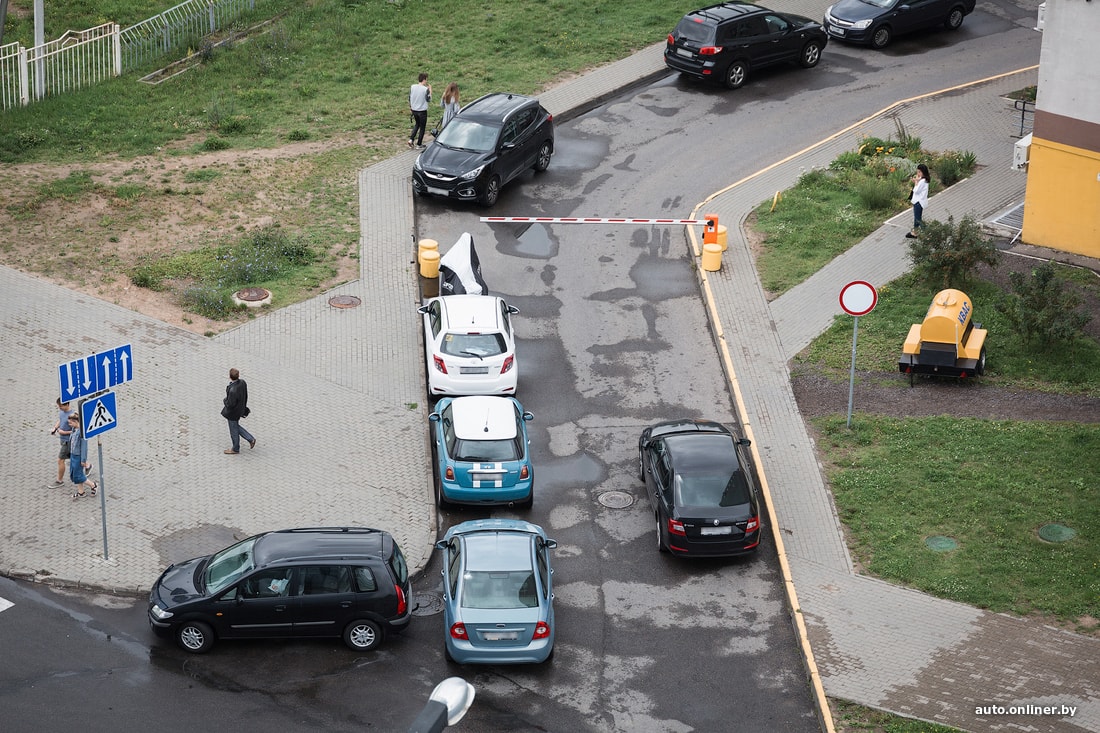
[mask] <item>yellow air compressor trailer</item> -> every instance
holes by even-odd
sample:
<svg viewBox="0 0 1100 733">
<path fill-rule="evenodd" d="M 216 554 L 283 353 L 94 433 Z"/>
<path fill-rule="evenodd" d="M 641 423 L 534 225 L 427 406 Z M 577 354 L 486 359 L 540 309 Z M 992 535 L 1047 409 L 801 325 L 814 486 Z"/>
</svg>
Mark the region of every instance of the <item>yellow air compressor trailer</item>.
<svg viewBox="0 0 1100 733">
<path fill-rule="evenodd" d="M 985 342 L 987 331 L 981 328 L 981 324 L 972 322 L 973 307 L 968 295 L 956 289 L 945 289 L 935 295 L 922 323 L 912 325 L 903 347 L 903 352 L 899 360 L 899 371 L 908 375 L 922 374 L 964 378 L 984 375 L 986 357 Z"/>
</svg>

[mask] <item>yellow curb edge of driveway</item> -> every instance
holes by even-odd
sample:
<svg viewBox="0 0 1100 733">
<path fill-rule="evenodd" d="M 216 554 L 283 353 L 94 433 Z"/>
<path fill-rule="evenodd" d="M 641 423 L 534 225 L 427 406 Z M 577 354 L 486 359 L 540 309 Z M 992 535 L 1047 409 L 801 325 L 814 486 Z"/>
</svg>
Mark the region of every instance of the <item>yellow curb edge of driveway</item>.
<svg viewBox="0 0 1100 733">
<path fill-rule="evenodd" d="M 807 629 L 799 603 L 772 499 L 767 477 L 764 471 L 745 405 L 707 273 L 702 267 L 697 267 L 711 321 L 713 335 L 720 352 L 728 383 L 735 400 L 738 419 L 743 433 L 751 442 L 750 448 L 766 503 L 771 532 L 776 548 L 789 608 L 792 616 L 818 708 L 820 723 L 825 733 L 835 733 L 831 710 L 809 640 Z M 769 165 L 709 195 L 694 208 L 689 218 L 696 219 L 703 208 L 719 196 L 771 170 L 813 150 L 905 104 L 926 99 L 1037 69 L 1038 64 L 896 101 L 876 112 L 783 159 Z M 688 225 L 685 229 L 695 259 L 702 257 L 694 226 Z M 737 226 L 743 229 L 744 221 L 742 217 Z"/>
</svg>

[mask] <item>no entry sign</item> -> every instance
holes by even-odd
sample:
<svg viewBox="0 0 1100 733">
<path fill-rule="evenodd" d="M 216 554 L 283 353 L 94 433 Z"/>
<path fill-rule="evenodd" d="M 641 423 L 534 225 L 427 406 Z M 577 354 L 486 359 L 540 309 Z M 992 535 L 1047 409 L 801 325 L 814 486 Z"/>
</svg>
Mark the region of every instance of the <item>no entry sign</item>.
<svg viewBox="0 0 1100 733">
<path fill-rule="evenodd" d="M 853 281 L 842 287 L 839 298 L 841 307 L 848 315 L 859 316 L 865 315 L 873 310 L 877 302 L 877 291 L 871 284 L 865 281 Z"/>
</svg>

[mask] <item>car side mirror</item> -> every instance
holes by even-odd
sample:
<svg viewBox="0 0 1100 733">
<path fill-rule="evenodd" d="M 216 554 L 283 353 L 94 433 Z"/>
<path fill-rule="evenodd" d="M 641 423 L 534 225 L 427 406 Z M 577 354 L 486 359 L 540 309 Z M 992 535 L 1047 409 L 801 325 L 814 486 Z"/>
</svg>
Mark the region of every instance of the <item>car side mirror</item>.
<svg viewBox="0 0 1100 733">
<path fill-rule="evenodd" d="M 438 412 L 434 412 L 429 414 L 428 418 L 430 422 L 440 422 L 440 416 Z"/>
<path fill-rule="evenodd" d="M 534 417 L 533 413 L 529 411 L 525 411 L 522 416 L 524 421 L 529 421 L 534 419 Z"/>
<path fill-rule="evenodd" d="M 520 309 L 512 305 L 508 305 L 507 307 L 508 313 L 513 315 L 518 314 L 520 313 Z"/>
<path fill-rule="evenodd" d="M 743 437 L 738 439 L 737 444 L 747 447 L 751 445 L 751 440 Z"/>
<path fill-rule="evenodd" d="M 418 308 L 417 312 L 423 315 L 427 315 L 429 311 L 429 305 L 425 305 Z"/>
<path fill-rule="evenodd" d="M 445 550 L 449 543 L 445 540 L 440 540 L 435 543 L 434 546 L 437 549 L 441 550 Z"/>
<path fill-rule="evenodd" d="M 544 546 L 548 549 L 554 549 L 558 547 L 558 543 L 553 539 L 547 539 Z"/>
<path fill-rule="evenodd" d="M 507 142 L 502 144 L 501 149 L 504 150 L 510 150 L 514 148 L 516 143 L 512 142 Z"/>
</svg>

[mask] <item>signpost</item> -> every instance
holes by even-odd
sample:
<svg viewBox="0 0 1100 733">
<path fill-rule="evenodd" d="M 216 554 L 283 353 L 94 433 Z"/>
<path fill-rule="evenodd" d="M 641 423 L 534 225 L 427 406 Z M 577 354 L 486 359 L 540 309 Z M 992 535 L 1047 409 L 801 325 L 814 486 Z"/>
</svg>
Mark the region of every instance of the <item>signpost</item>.
<svg viewBox="0 0 1100 733">
<path fill-rule="evenodd" d="M 62 402 L 85 398 L 80 405 L 81 430 L 86 441 L 118 426 L 116 394 L 107 390 L 134 379 L 132 345 L 127 344 L 107 351 L 83 357 L 58 366 L 59 394 Z M 102 524 L 104 552 L 104 559 L 109 560 L 107 536 L 105 467 L 101 440 L 97 440 Z"/>
<path fill-rule="evenodd" d="M 852 353 L 851 362 L 847 420 L 846 426 L 850 428 L 853 404 L 856 351 L 858 336 L 858 317 L 871 312 L 877 303 L 877 291 L 871 284 L 865 281 L 852 281 L 842 288 L 839 298 L 842 309 L 848 314 L 854 317 Z"/>
</svg>

